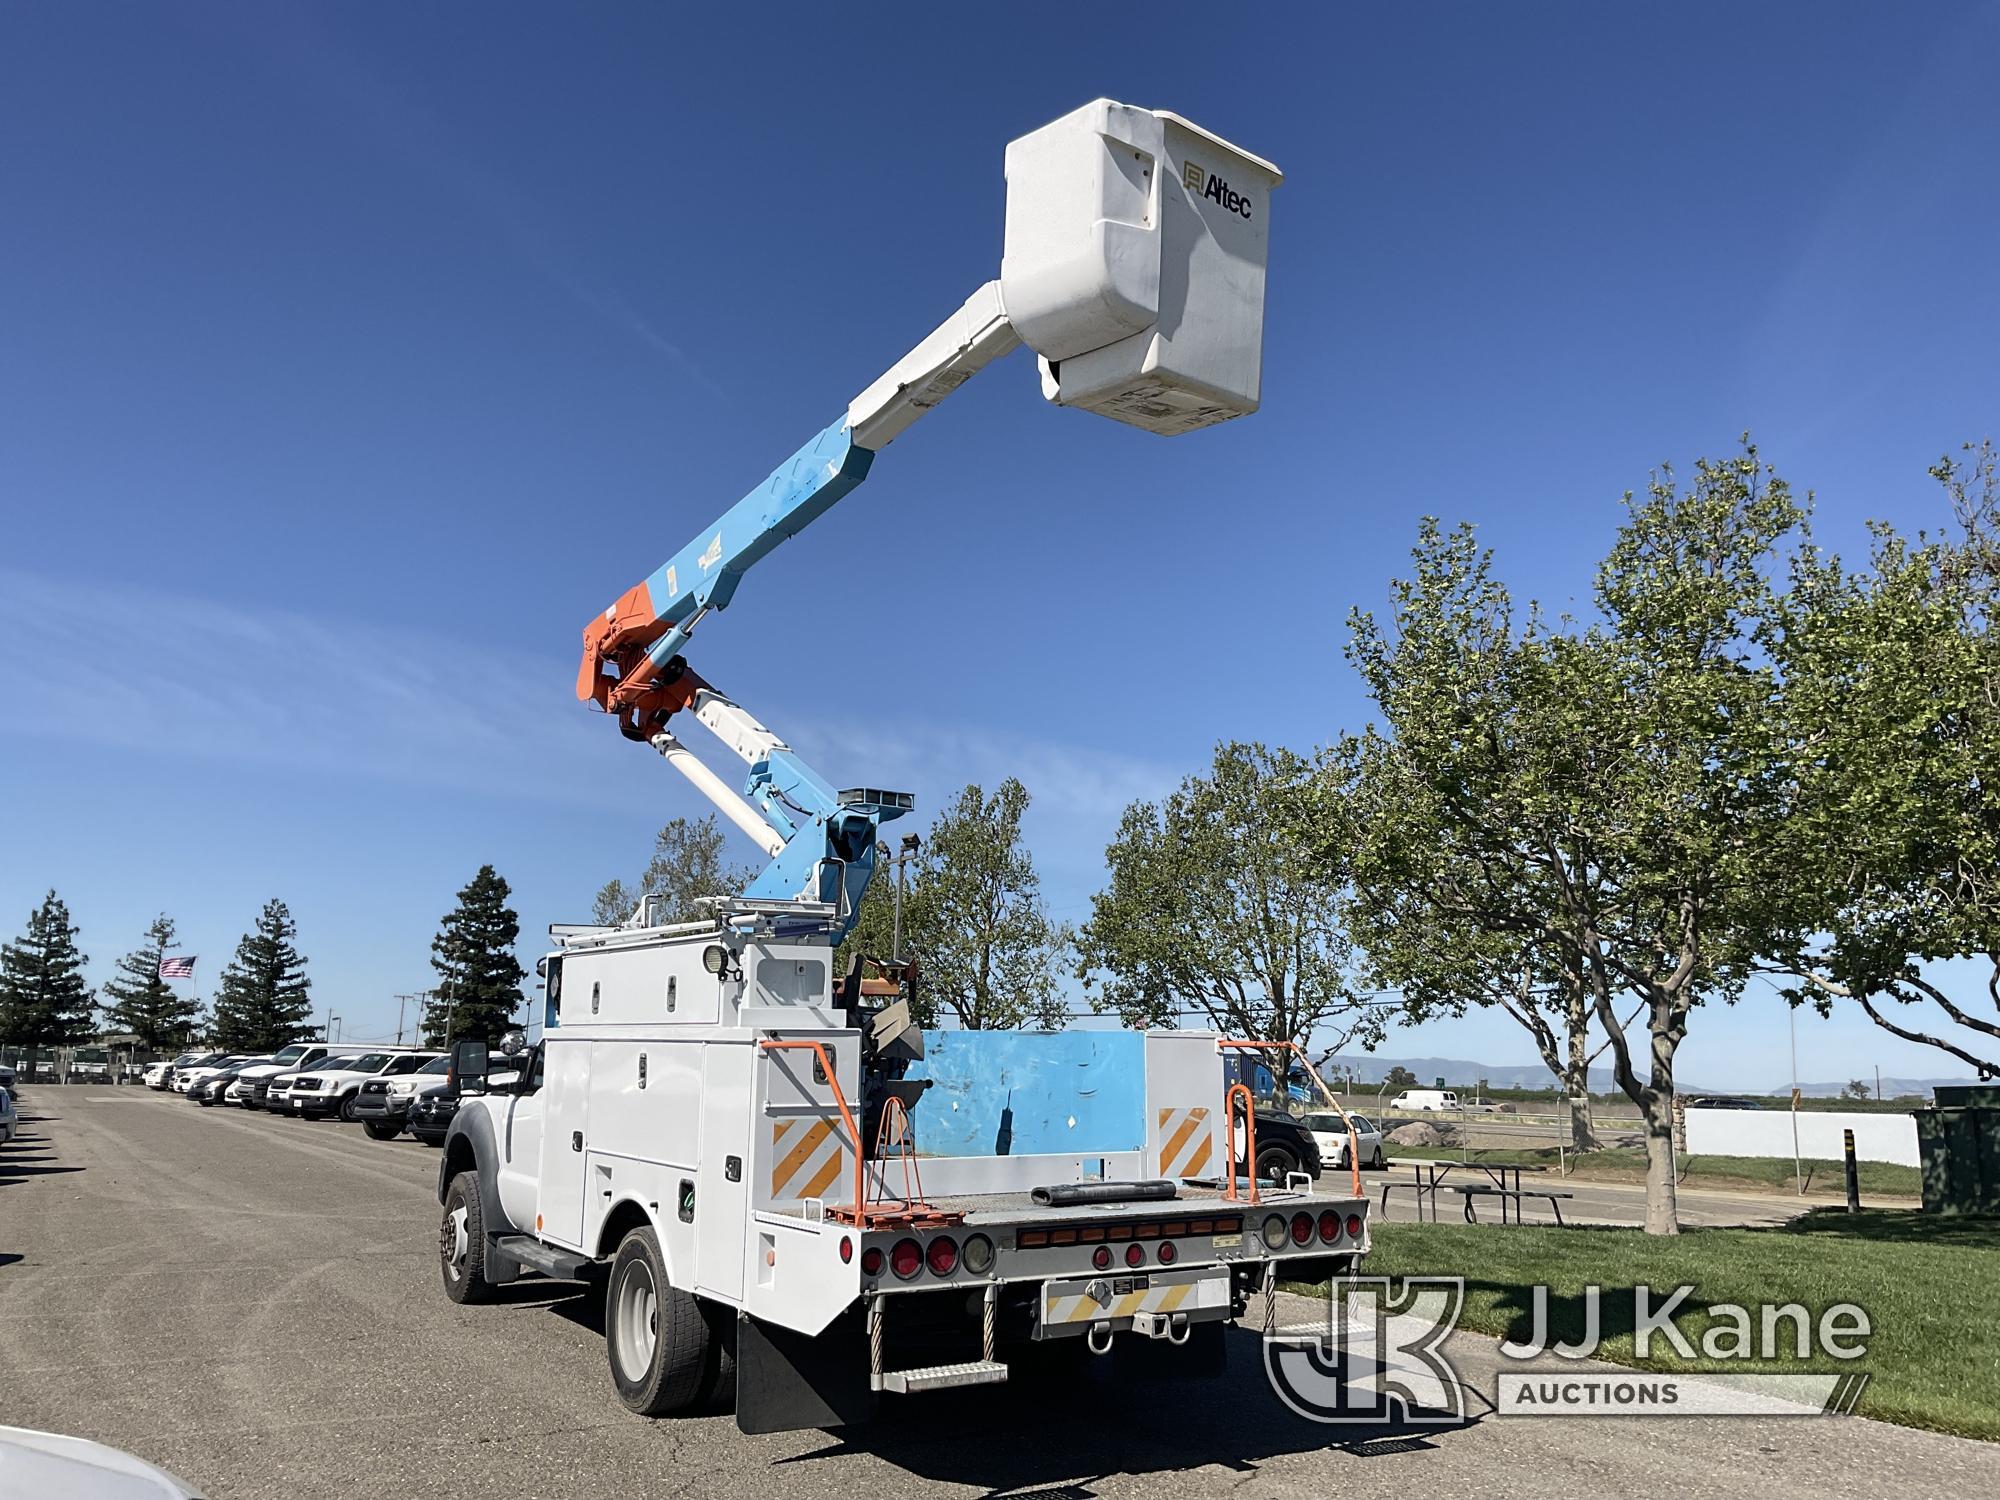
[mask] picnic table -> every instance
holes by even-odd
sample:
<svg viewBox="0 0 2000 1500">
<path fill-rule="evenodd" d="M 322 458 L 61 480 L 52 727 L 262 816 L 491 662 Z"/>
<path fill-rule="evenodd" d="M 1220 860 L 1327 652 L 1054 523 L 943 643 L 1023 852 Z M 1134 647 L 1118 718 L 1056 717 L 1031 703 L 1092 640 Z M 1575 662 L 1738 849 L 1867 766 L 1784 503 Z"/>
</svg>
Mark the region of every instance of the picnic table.
<svg viewBox="0 0 2000 1500">
<path fill-rule="evenodd" d="M 1541 1173 L 1547 1169 L 1540 1167 L 1460 1161 L 1411 1162 L 1413 1177 L 1409 1182 L 1384 1181 L 1380 1205 L 1385 1218 L 1389 1193 L 1394 1188 L 1407 1186 L 1415 1190 L 1418 1221 L 1423 1221 L 1426 1202 L 1430 1211 L 1430 1222 L 1437 1222 L 1437 1193 L 1456 1168 L 1483 1175 L 1486 1181 L 1448 1184 L 1450 1189 L 1461 1196 L 1463 1216 L 1467 1223 L 1478 1223 L 1475 1205 L 1480 1197 L 1492 1197 L 1500 1203 L 1501 1223 L 1522 1224 L 1521 1205 L 1523 1198 L 1538 1198 L 1548 1201 L 1559 1226 L 1564 1225 L 1560 1201 L 1574 1197 L 1570 1191 L 1523 1187 L 1523 1173 Z"/>
</svg>

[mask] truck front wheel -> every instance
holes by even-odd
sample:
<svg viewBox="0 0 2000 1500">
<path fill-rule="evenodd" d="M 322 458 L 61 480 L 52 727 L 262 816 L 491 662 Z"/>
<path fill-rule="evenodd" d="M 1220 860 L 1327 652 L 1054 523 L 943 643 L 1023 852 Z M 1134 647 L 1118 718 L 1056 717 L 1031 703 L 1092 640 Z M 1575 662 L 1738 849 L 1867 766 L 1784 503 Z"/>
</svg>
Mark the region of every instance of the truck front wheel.
<svg viewBox="0 0 2000 1500">
<path fill-rule="evenodd" d="M 446 1293 L 455 1303 L 468 1304 L 492 1300 L 495 1285 L 486 1278 L 484 1263 L 485 1236 L 479 1179 L 475 1171 L 463 1171 L 454 1177 L 447 1191 L 440 1228 L 439 1242 L 441 1273 Z"/>
<path fill-rule="evenodd" d="M 659 1416 L 689 1408 L 703 1395 L 714 1358 L 711 1330 L 695 1297 L 670 1285 L 656 1236 L 644 1226 L 627 1233 L 613 1261 L 606 1292 L 605 1328 L 611 1371 L 621 1399 L 628 1408 L 644 1416 Z"/>
</svg>

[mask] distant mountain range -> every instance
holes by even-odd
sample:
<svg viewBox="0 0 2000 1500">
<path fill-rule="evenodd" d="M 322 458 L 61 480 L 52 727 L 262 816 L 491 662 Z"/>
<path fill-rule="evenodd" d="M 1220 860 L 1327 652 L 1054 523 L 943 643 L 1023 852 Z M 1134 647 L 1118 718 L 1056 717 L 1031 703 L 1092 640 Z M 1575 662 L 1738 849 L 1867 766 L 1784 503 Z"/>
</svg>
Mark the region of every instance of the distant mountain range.
<svg viewBox="0 0 2000 1500">
<path fill-rule="evenodd" d="M 1338 1055 L 1322 1070 L 1328 1078 L 1352 1076 L 1365 1085 L 1381 1084 L 1393 1068 L 1401 1067 L 1414 1074 L 1422 1087 L 1442 1086 L 1468 1089 L 1483 1080 L 1489 1088 L 1547 1089 L 1555 1080 L 1544 1065 L 1496 1065 L 1461 1059 L 1433 1057 L 1398 1058 L 1368 1054 Z M 1928 1098 L 1934 1086 L 1968 1083 L 1968 1078 L 1921 1078 L 1884 1077 L 1880 1082 L 1885 1096 L 1919 1095 Z M 1846 1081 L 1805 1083 L 1799 1086 L 1806 1097 L 1838 1097 L 1847 1086 Z M 1594 1067 L 1588 1071 L 1592 1092 L 1615 1091 L 1616 1083 L 1610 1068 Z M 1682 1093 L 1747 1094 L 1755 1091 L 1717 1089 L 1684 1080 L 1680 1084 Z M 1765 1091 L 1768 1095 L 1789 1096 L 1790 1083 L 1781 1083 Z M 1873 1089 L 1875 1080 L 1872 1075 L 1864 1080 Z"/>
</svg>

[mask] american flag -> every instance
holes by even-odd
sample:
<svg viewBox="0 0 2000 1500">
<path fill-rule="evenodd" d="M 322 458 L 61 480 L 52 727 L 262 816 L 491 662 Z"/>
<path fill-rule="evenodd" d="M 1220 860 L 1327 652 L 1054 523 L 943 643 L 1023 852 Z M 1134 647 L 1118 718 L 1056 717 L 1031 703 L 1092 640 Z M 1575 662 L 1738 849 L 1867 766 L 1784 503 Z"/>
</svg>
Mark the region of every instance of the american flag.
<svg viewBox="0 0 2000 1500">
<path fill-rule="evenodd" d="M 196 956 L 163 956 L 159 962 L 158 975 L 161 979 L 192 978 L 195 972 Z"/>
</svg>

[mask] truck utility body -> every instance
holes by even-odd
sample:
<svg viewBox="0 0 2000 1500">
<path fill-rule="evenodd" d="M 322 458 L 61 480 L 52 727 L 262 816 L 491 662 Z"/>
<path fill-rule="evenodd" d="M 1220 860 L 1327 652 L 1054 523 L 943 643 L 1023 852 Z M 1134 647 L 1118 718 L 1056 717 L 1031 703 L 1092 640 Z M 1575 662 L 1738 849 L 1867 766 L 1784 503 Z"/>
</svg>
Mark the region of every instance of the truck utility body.
<svg viewBox="0 0 2000 1500">
<path fill-rule="evenodd" d="M 1273 1274 L 1315 1278 L 1343 1268 L 1367 1248 L 1366 1202 L 1358 1193 L 1320 1193 L 1302 1176 L 1277 1189 L 1223 1169 L 1244 1143 L 1227 1141 L 1225 1055 L 1210 1032 L 1148 1031 L 1128 1150 L 943 1157 L 924 1153 L 926 1104 L 892 1054 L 913 1045 L 898 1006 L 858 1004 L 833 980 L 832 917 L 802 936 L 795 921 L 724 908 L 715 922 L 686 928 L 573 930 L 541 963 L 547 994 L 540 1047 L 511 1090 L 480 1093 L 475 1063 L 440 1166 L 440 1199 L 473 1173 L 479 1198 L 448 1213 L 440 1249 L 467 1266 L 474 1214 L 483 1237 L 476 1263 L 483 1285 L 498 1285 L 526 1272 L 581 1277 L 641 1229 L 652 1232 L 669 1287 L 707 1306 L 708 1336 L 736 1349 L 740 1420 L 749 1431 L 859 1421 L 877 1396 L 1007 1378 L 1007 1349 L 1073 1338 L 1102 1353 L 1120 1336 L 1185 1344 L 1233 1319 Z M 915 1151 L 888 1144 L 905 1095 L 918 1097 L 904 1118 Z M 1061 1202 L 1072 1192 L 1108 1201 Z"/>
<path fill-rule="evenodd" d="M 1012 1352 L 1148 1341 L 1209 1363 L 1221 1355 L 1223 1326 L 1280 1273 L 1324 1277 L 1366 1252 L 1368 1222 L 1356 1171 L 1347 1193 L 1321 1194 L 1303 1173 L 1264 1185 L 1236 1168 L 1257 1163 L 1251 1092 L 1228 1081 L 1236 1041 L 1196 1032 L 1127 1033 L 1113 1088 L 1029 1141 L 1002 1124 L 984 1141 L 945 1129 L 964 1098 L 927 1101 L 909 967 L 891 964 L 874 980 L 840 947 L 872 879 L 883 825 L 913 809 L 909 794 L 828 780 L 682 656 L 697 628 L 732 604 L 749 569 L 867 479 L 879 452 L 988 365 L 1027 344 L 1049 401 L 1171 437 L 1254 413 L 1260 401 L 1263 307 L 1274 166 L 1174 115 L 1099 99 L 1008 145 L 1005 245 L 999 274 L 850 402 L 843 413 L 586 625 L 575 692 L 680 771 L 770 862 L 701 922 L 656 926 L 649 897 L 623 925 L 554 928 L 538 1040 L 507 1085 L 488 1081 L 485 1044 L 460 1043 L 451 1075 L 460 1096 L 440 1161 L 440 1265 L 447 1294 L 470 1303 L 522 1273 L 603 1278 L 611 1375 L 624 1403 L 645 1415 L 685 1409 L 716 1388 L 733 1350 L 739 1424 L 753 1432 L 861 1421 L 880 1396 L 1006 1379 Z M 864 559 L 816 584 L 800 633 L 838 671 L 813 623 L 838 618 L 843 579 L 865 580 Z M 739 792 L 689 749 L 675 730 L 683 714 L 744 762 Z"/>
</svg>

